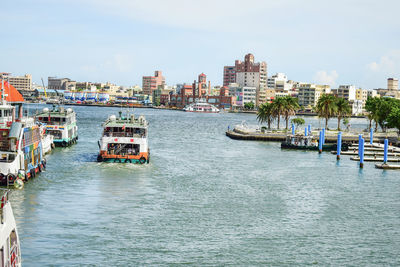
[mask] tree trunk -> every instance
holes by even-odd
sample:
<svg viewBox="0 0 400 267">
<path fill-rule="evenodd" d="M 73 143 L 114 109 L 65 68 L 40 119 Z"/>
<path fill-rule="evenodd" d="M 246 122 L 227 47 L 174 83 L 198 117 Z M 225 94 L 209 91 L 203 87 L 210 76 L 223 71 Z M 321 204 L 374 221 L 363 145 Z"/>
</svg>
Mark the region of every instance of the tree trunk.
<svg viewBox="0 0 400 267">
<path fill-rule="evenodd" d="M 325 129 L 328 130 L 328 118 L 324 118 L 326 119 L 325 125 Z"/>
<path fill-rule="evenodd" d="M 372 128 L 372 120 L 369 120 L 369 130 L 373 129 Z"/>
<path fill-rule="evenodd" d="M 286 125 L 286 130 L 288 130 L 288 122 L 289 116 L 287 115 L 285 115 Z"/>
<path fill-rule="evenodd" d="M 280 115 L 278 115 L 277 120 L 278 118 L 278 123 L 277 128 L 279 131 L 280 119 Z"/>
<path fill-rule="evenodd" d="M 339 132 L 340 130 L 340 124 L 341 118 L 342 117 L 338 116 L 338 128 L 337 126 L 338 130 Z"/>
<path fill-rule="evenodd" d="M 375 132 L 379 131 L 378 130 L 378 123 L 375 119 Z"/>
<path fill-rule="evenodd" d="M 268 121 L 268 129 L 270 129 L 271 120 L 269 116 Z"/>
</svg>

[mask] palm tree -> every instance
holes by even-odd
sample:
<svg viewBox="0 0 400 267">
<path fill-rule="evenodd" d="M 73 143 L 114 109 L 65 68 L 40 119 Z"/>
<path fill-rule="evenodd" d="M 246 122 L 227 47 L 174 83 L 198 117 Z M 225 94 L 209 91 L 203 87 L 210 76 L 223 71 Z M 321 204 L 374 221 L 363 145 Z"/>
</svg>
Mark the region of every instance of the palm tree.
<svg viewBox="0 0 400 267">
<path fill-rule="evenodd" d="M 284 114 L 286 107 L 286 102 L 284 98 L 282 97 L 277 97 L 272 103 L 272 112 L 277 119 L 277 129 L 279 129 L 280 123 L 280 117 Z"/>
<path fill-rule="evenodd" d="M 272 110 L 273 105 L 270 103 L 265 103 L 261 105 L 260 106 L 257 112 L 257 120 L 262 124 L 263 122 L 267 122 L 268 126 L 268 129 L 270 129 L 270 126 L 272 121 L 274 117 Z"/>
<path fill-rule="evenodd" d="M 334 95 L 328 94 L 323 94 L 319 99 L 317 103 L 316 110 L 318 114 L 319 117 L 325 118 L 325 126 L 326 130 L 328 126 L 328 122 L 329 118 L 334 117 L 336 113 L 337 108 L 336 105 L 336 98 Z"/>
<path fill-rule="evenodd" d="M 343 98 L 337 98 L 336 101 L 336 115 L 338 119 L 338 131 L 340 131 L 340 122 L 342 118 L 347 116 L 351 115 L 352 109 L 348 102 L 348 101 Z"/>
<path fill-rule="evenodd" d="M 285 105 L 284 114 L 283 112 L 286 122 L 286 130 L 288 129 L 289 117 L 293 115 L 295 115 L 296 112 L 300 107 L 298 103 L 297 99 L 294 98 L 290 96 L 286 96 L 282 98 L 285 100 Z"/>
<path fill-rule="evenodd" d="M 379 116 L 378 115 L 379 107 L 381 100 L 380 98 L 374 97 L 368 97 L 368 98 L 365 105 L 365 110 L 369 112 L 368 117 L 370 120 L 370 128 L 372 127 L 371 123 L 373 119 L 375 122 L 375 131 L 377 131 L 378 127 Z"/>
</svg>

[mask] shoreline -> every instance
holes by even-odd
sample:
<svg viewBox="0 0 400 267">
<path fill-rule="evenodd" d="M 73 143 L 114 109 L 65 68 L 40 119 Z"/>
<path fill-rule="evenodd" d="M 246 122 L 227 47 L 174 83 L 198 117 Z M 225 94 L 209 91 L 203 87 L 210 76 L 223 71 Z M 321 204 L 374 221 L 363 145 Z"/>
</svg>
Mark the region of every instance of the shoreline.
<svg viewBox="0 0 400 267">
<path fill-rule="evenodd" d="M 140 104 L 131 105 L 113 104 L 108 105 L 106 104 L 87 104 L 81 103 L 83 104 L 69 103 L 63 103 L 61 104 L 57 104 L 55 105 L 77 106 L 91 106 L 102 107 L 106 107 L 139 108 L 148 108 L 157 109 L 168 110 L 183 111 L 183 108 L 162 107 L 158 106 L 159 107 L 153 106 L 147 106 Z M 219 112 L 222 113 L 232 113 L 253 114 L 257 114 L 257 110 L 228 110 L 224 112 Z M 302 116 L 311 117 L 318 116 L 317 113 L 313 113 L 313 112 L 310 113 L 296 112 L 295 116 Z M 361 116 L 353 115 L 349 117 L 352 118 L 363 118 L 367 119 L 367 117 L 365 116 Z M 25 102 L 28 104 L 43 104 L 52 105 L 52 103 L 45 103 Z"/>
</svg>

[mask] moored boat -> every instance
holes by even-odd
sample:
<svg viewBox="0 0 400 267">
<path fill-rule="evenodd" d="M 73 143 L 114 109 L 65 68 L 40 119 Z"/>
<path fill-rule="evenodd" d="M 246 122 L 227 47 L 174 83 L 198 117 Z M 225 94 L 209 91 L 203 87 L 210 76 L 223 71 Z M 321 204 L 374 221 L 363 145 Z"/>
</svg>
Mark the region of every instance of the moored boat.
<svg viewBox="0 0 400 267">
<path fill-rule="evenodd" d="M 36 124 L 33 118 L 27 117 L 22 117 L 22 103 L 19 107 L 19 117 L 15 119 L 15 107 L 9 104 L 5 98 L 4 85 L 8 84 L 7 86 L 9 91 L 11 86 L 7 83 L 2 82 L 2 94 L 0 106 L 0 185 L 12 185 L 16 182 L 23 185 L 23 181 L 33 177 L 44 169 L 46 165 L 46 161 L 44 157 L 42 140 L 43 136 L 40 125 Z M 14 88 L 15 94 L 19 94 Z M 22 95 L 21 98 L 23 102 Z"/>
<path fill-rule="evenodd" d="M 310 135 L 306 136 L 302 135 L 287 135 L 286 139 L 287 140 L 281 143 L 281 148 L 284 149 L 288 149 L 309 150 L 313 150 L 318 151 L 319 149 L 318 142 L 314 137 Z M 334 150 L 338 147 L 336 143 L 334 144 L 325 144 L 322 146 L 322 150 L 325 151 L 329 151 Z M 342 151 L 347 151 L 348 149 L 348 144 L 343 142 L 342 147 Z"/>
<path fill-rule="evenodd" d="M 127 116 L 122 116 L 122 112 L 120 112 L 118 117 L 111 115 L 103 124 L 103 135 L 98 143 L 99 145 L 100 152 L 97 159 L 100 162 L 111 162 L 134 163 L 141 163 L 139 164 L 149 163 L 150 157 L 150 151 L 148 145 L 148 123 L 143 115 L 137 118 L 132 114 L 127 114 Z"/>
<path fill-rule="evenodd" d="M 0 211 L 0 245 L 1 249 L 0 258 L 0 266 L 21 267 L 21 261 L 20 242 L 19 238 L 16 224 L 11 205 L 8 200 L 8 196 L 9 190 L 5 189 L 0 189 L 1 198 Z"/>
<path fill-rule="evenodd" d="M 51 110 L 48 108 L 44 108 L 42 112 L 36 115 L 37 120 L 45 125 L 46 129 L 46 133 L 52 135 L 54 139 L 53 141 L 56 146 L 60 146 L 65 147 L 69 146 L 77 142 L 78 138 L 78 128 L 76 124 L 76 113 L 70 108 L 65 109 L 64 107 L 53 106 Z"/>
<path fill-rule="evenodd" d="M 183 110 L 187 112 L 191 112 L 208 113 L 218 113 L 221 111 L 216 107 L 208 103 L 203 100 L 200 99 L 194 103 L 187 105 Z"/>
</svg>

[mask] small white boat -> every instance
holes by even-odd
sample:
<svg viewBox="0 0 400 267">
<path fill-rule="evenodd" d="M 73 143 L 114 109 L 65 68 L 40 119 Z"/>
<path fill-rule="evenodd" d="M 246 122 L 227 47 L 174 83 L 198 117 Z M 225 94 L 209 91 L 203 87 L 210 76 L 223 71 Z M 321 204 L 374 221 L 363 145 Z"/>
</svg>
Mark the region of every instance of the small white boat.
<svg viewBox="0 0 400 267">
<path fill-rule="evenodd" d="M 202 98 L 194 103 L 187 105 L 183 110 L 187 112 L 191 112 L 208 113 L 218 113 L 221 111 L 216 107 L 206 102 Z"/>
<path fill-rule="evenodd" d="M 1 200 L 0 211 L 0 259 L 0 266 L 10 266 L 21 267 L 21 261 L 20 242 L 17 229 L 15 220 L 10 202 L 8 200 L 8 196 L 9 190 L 5 189 L 0 190 L 2 196 Z"/>
</svg>

